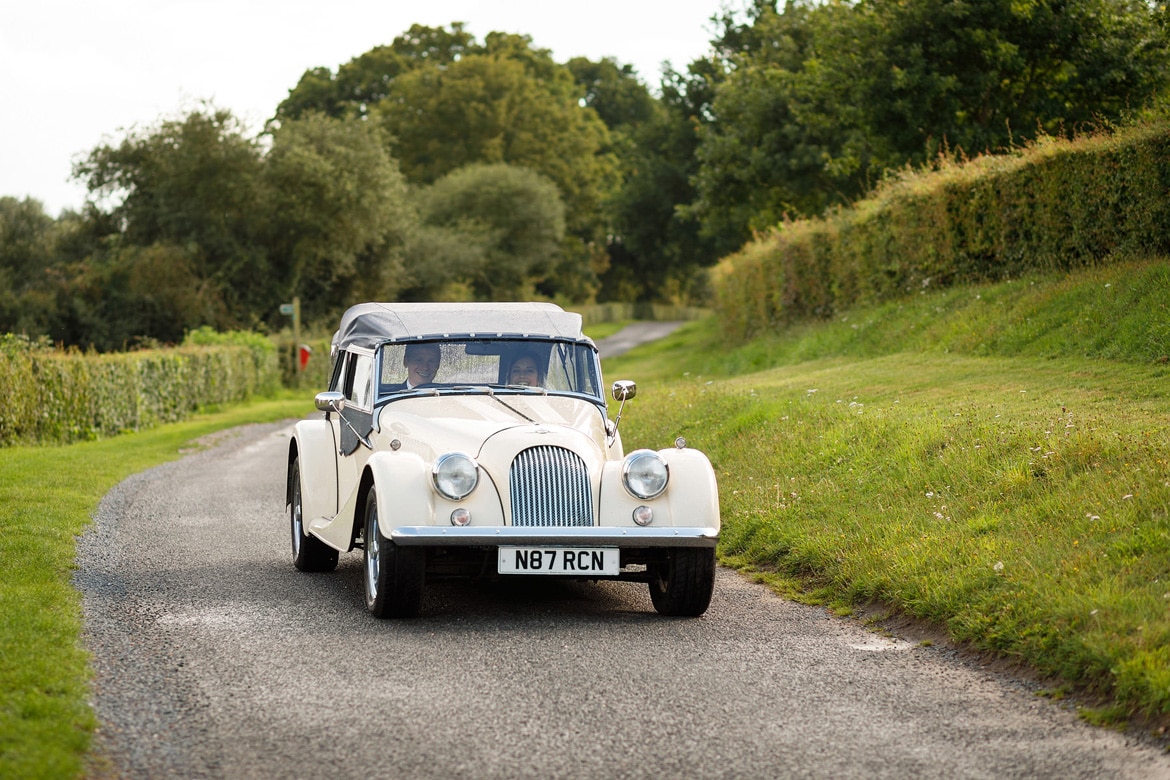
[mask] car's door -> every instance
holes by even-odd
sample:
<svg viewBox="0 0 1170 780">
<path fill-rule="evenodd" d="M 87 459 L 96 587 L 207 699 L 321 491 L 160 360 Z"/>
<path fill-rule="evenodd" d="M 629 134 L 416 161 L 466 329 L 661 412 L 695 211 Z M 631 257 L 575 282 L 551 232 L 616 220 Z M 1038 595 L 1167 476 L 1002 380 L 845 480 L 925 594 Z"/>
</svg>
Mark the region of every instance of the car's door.
<svg viewBox="0 0 1170 780">
<path fill-rule="evenodd" d="M 347 504 L 357 488 L 362 470 L 370 455 L 368 437 L 372 430 L 374 395 L 374 353 L 350 347 L 344 356 L 345 364 L 341 369 L 339 390 L 346 396 L 346 403 L 340 414 L 331 416 L 331 420 L 334 427 L 334 439 L 338 444 L 338 511 Z"/>
</svg>

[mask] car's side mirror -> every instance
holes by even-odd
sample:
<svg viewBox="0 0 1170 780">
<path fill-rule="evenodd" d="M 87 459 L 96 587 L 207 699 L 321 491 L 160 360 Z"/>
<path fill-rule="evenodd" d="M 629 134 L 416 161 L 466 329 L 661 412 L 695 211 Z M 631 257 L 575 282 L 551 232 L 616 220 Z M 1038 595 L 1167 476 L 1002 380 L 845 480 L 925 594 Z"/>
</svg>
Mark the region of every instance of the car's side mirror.
<svg viewBox="0 0 1170 780">
<path fill-rule="evenodd" d="M 607 422 L 606 428 L 607 434 L 608 444 L 612 444 L 616 439 L 619 424 L 620 425 L 621 417 L 625 402 L 635 397 L 637 390 L 635 381 L 626 380 L 617 380 L 612 386 L 612 395 L 615 400 L 621 402 L 618 412 L 616 420 L 611 423 Z"/>
<path fill-rule="evenodd" d="M 324 412 L 339 412 L 344 408 L 346 401 L 345 395 L 337 391 L 325 391 L 315 395 L 315 403 L 318 410 Z"/>
<path fill-rule="evenodd" d="M 632 399 L 636 396 L 637 391 L 636 382 L 628 380 L 619 380 L 614 382 L 612 389 L 612 395 L 615 400 L 620 401 L 624 401 Z"/>
</svg>

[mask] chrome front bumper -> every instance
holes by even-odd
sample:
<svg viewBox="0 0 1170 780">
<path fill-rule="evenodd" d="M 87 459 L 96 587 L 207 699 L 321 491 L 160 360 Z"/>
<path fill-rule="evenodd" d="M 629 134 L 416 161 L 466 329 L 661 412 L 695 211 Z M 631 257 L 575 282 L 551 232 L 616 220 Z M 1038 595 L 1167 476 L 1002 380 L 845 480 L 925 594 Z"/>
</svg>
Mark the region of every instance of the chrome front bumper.
<svg viewBox="0 0 1170 780">
<path fill-rule="evenodd" d="M 403 526 L 391 530 L 389 537 L 394 543 L 404 546 L 498 546 L 502 545 L 642 548 L 668 547 L 715 547 L 718 541 L 719 529 L 709 527 L 652 528 L 574 527 L 469 527 Z"/>
</svg>

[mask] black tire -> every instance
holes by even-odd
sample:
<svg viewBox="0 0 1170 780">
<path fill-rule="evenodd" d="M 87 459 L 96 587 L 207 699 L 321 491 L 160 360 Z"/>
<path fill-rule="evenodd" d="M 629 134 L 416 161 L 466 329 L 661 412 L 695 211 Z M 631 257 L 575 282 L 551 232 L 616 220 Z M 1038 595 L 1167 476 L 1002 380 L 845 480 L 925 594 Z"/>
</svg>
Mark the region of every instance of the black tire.
<svg viewBox="0 0 1170 780">
<path fill-rule="evenodd" d="M 370 613 L 379 618 L 402 618 L 415 617 L 420 613 L 425 580 L 425 549 L 416 547 L 402 547 L 380 535 L 378 507 L 374 487 L 370 486 L 366 501 L 364 535 L 364 575 L 366 606 Z"/>
<path fill-rule="evenodd" d="M 716 565 L 714 548 L 673 548 L 668 551 L 666 562 L 651 566 L 649 587 L 651 599 L 656 610 L 660 615 L 690 617 L 702 615 L 709 606 L 713 591 Z"/>
<path fill-rule="evenodd" d="M 290 529 L 293 563 L 298 570 L 306 572 L 324 572 L 333 571 L 338 565 L 339 552 L 315 537 L 305 533 L 303 519 L 301 484 L 299 469 L 299 460 L 294 460 L 290 468 L 292 491 L 290 506 Z"/>
</svg>

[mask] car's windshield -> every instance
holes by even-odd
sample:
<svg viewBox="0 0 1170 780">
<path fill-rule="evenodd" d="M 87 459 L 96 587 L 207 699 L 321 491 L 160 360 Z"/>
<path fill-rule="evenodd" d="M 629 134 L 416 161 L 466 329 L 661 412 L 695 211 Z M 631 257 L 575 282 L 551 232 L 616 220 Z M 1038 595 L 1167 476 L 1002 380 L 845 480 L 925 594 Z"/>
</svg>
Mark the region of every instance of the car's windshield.
<svg viewBox="0 0 1170 780">
<path fill-rule="evenodd" d="M 434 389 L 453 392 L 464 391 L 468 388 L 486 388 L 506 392 L 566 393 L 585 394 L 601 402 L 600 380 L 596 352 L 587 344 L 563 341 L 528 339 L 468 339 L 383 344 L 380 350 L 379 398 L 389 398 L 413 389 Z"/>
</svg>

